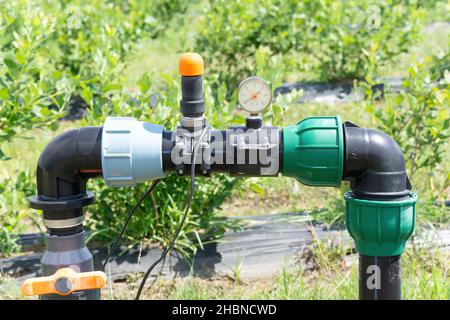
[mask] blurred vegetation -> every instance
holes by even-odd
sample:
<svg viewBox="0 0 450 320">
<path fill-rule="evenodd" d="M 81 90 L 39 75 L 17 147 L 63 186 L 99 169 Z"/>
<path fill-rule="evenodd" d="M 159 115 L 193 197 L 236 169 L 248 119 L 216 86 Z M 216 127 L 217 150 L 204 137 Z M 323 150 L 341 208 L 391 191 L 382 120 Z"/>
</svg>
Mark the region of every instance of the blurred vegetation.
<svg viewBox="0 0 450 320">
<path fill-rule="evenodd" d="M 439 72 L 434 71 L 436 66 L 443 66 L 444 60 L 430 58 L 422 62 L 414 63 L 408 70 L 409 76 L 403 80 L 401 93 L 384 95 L 384 106 L 378 106 L 375 101 L 380 99 L 381 92 L 373 92 L 374 79 L 368 76 L 362 85 L 365 89 L 364 94 L 368 97 L 365 101 L 367 110 L 374 118 L 380 129 L 392 136 L 402 148 L 411 177 L 422 169 L 432 170 L 443 161 L 443 157 L 450 134 L 450 73 L 447 69 L 441 80 Z M 434 62 L 430 67 L 430 61 Z"/>
<path fill-rule="evenodd" d="M 10 1 L 0 0 L 0 161 L 9 158 L 1 150 L 3 142 L 11 140 L 14 136 L 36 127 L 48 126 L 55 130 L 57 126 L 56 119 L 63 116 L 67 105 L 71 98 L 81 93 L 86 93 L 86 87 L 101 95 L 107 94 L 109 90 L 121 84 L 116 80 L 122 59 L 139 40 L 157 36 L 167 27 L 173 15 L 186 10 L 186 3 L 180 0 L 122 1 L 83 0 L 71 1 L 26 0 Z"/>
<path fill-rule="evenodd" d="M 416 42 L 426 10 L 433 6 L 432 1 L 390 1 L 356 0 L 344 1 L 322 0 L 318 1 L 276 0 L 257 1 L 253 0 L 233 1 L 219 0 L 210 2 L 205 11 L 200 28 L 200 35 L 197 40 L 195 49 L 202 53 L 207 59 L 210 69 L 222 75 L 222 80 L 231 85 L 249 73 L 254 51 L 260 47 L 267 47 L 275 54 L 283 54 L 286 63 L 299 74 L 312 75 L 306 80 L 331 81 L 342 81 L 356 79 L 364 79 L 372 57 L 375 67 L 380 68 L 389 63 L 396 57 L 410 49 Z"/>
</svg>

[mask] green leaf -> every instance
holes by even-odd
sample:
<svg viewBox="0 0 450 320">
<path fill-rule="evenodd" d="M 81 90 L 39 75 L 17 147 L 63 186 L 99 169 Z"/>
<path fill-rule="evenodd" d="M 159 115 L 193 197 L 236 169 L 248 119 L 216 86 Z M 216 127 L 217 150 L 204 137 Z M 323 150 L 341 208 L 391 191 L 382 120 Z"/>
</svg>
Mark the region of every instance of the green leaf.
<svg viewBox="0 0 450 320">
<path fill-rule="evenodd" d="M 7 88 L 0 88 L 0 98 L 3 100 L 8 100 L 9 98 L 9 92 Z"/>
<path fill-rule="evenodd" d="M 0 160 L 5 161 L 9 160 L 12 158 L 8 156 L 7 156 L 0 147 Z"/>
</svg>

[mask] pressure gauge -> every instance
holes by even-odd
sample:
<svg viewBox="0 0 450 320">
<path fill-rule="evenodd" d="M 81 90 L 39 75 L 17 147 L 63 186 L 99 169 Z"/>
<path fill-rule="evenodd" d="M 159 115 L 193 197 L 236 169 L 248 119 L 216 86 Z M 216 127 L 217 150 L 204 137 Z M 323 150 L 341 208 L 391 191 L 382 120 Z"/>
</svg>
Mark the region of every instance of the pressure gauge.
<svg viewBox="0 0 450 320">
<path fill-rule="evenodd" d="M 272 98 L 271 89 L 269 84 L 263 79 L 259 77 L 253 76 L 245 79 L 241 82 L 238 88 L 238 102 L 244 109 L 252 114 L 256 114 L 260 113 L 270 105 Z"/>
</svg>

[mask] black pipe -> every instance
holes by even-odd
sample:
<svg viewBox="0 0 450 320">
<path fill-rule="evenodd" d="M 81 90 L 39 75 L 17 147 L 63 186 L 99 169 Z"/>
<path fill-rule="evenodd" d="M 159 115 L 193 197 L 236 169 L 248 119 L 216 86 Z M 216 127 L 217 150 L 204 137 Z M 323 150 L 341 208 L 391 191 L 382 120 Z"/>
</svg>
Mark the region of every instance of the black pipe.
<svg viewBox="0 0 450 320">
<path fill-rule="evenodd" d="M 400 255 L 388 257 L 379 257 L 360 255 L 359 258 L 359 298 L 362 300 L 401 300 L 401 257 Z"/>
<path fill-rule="evenodd" d="M 217 173 L 227 173 L 233 176 L 237 176 L 254 177 L 261 176 L 261 169 L 265 167 L 270 167 L 270 164 L 263 164 L 258 154 L 257 157 L 257 163 L 250 163 L 250 154 L 248 150 L 245 151 L 243 163 L 237 163 L 238 151 L 236 146 L 232 146 L 230 140 L 230 132 L 234 132 L 237 130 L 242 133 L 250 131 L 257 133 L 258 130 L 252 129 L 242 126 L 230 127 L 228 134 L 226 130 L 218 130 L 212 129 L 211 134 L 212 140 L 209 142 L 213 149 L 211 155 L 217 159 L 222 159 L 222 162 L 213 162 L 207 172 L 202 172 L 200 166 L 196 166 L 196 175 L 205 176 L 209 176 L 212 172 Z M 162 151 L 163 167 L 164 172 L 176 171 L 177 167 L 172 160 L 172 151 L 175 146 L 175 131 L 163 131 Z M 277 127 L 263 127 L 260 129 L 268 131 L 267 137 L 269 143 L 276 143 L 278 146 L 278 155 L 269 155 L 278 158 L 278 167 L 276 172 L 268 176 L 277 176 L 282 170 L 283 155 L 282 134 L 282 130 Z M 190 171 L 190 164 L 186 164 L 184 169 L 182 175 L 188 175 Z M 277 135 L 276 141 L 272 141 L 272 134 L 269 133 L 276 129 Z M 218 137 L 221 139 L 219 143 L 215 143 L 214 139 Z M 227 161 L 227 156 L 233 155 L 231 160 Z M 257 142 L 262 143 L 256 133 Z M 250 143 L 247 138 L 246 143 Z"/>
<path fill-rule="evenodd" d="M 85 192 L 85 187 L 84 183 L 88 178 L 98 176 L 101 172 L 101 145 L 102 127 L 82 127 L 82 128 L 70 130 L 63 133 L 52 140 L 41 154 L 38 162 L 37 171 L 37 186 L 39 195 L 48 199 L 56 199 L 66 197 L 71 197 Z"/>
<path fill-rule="evenodd" d="M 38 195 L 29 198 L 30 206 L 35 209 L 43 210 L 44 220 L 50 233 L 56 233 L 60 235 L 65 233 L 72 234 L 80 231 L 80 227 L 72 224 L 62 228 L 56 227 L 54 221 L 78 221 L 83 214 L 83 207 L 93 202 L 94 196 L 86 190 L 86 183 L 89 178 L 97 177 L 102 174 L 101 159 L 101 145 L 102 127 L 84 127 L 65 132 L 52 140 L 41 154 L 37 165 L 37 185 Z"/>
<path fill-rule="evenodd" d="M 182 76 L 181 80 L 182 98 L 180 102 L 180 110 L 184 117 L 198 117 L 202 116 L 205 112 L 205 103 L 203 97 L 203 84 L 202 75 L 196 76 Z"/>
<path fill-rule="evenodd" d="M 358 198 L 378 200 L 397 200 L 406 197 L 410 194 L 411 186 L 409 182 L 405 168 L 405 162 L 402 151 L 398 145 L 391 137 L 384 133 L 376 130 L 357 127 L 353 124 L 346 122 L 344 127 L 345 139 L 345 150 L 344 171 L 343 180 L 350 181 L 350 186 L 352 191 Z"/>
</svg>

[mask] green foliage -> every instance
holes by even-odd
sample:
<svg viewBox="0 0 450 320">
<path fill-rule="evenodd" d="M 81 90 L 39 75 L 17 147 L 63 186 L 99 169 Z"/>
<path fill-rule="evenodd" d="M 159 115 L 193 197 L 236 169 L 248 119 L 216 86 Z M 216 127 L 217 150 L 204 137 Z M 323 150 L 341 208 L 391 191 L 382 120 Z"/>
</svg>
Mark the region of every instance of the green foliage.
<svg viewBox="0 0 450 320">
<path fill-rule="evenodd" d="M 432 170 L 442 161 L 444 152 L 448 146 L 448 139 L 450 135 L 450 76 L 447 70 L 445 79 L 433 78 L 429 71 L 430 59 L 413 64 L 409 69 L 409 77 L 403 80 L 402 91 L 398 94 L 389 94 L 385 96 L 384 106 L 380 106 L 375 102 L 380 93 L 373 93 L 371 87 L 375 82 L 371 77 L 367 77 L 367 83 L 363 85 L 367 98 L 366 109 L 374 118 L 381 129 L 393 137 L 399 144 L 404 152 L 410 176 L 422 169 Z"/>
<path fill-rule="evenodd" d="M 200 34 L 197 38 L 195 49 L 203 55 L 207 60 L 208 69 L 215 73 L 221 74 L 221 80 L 227 82 L 227 84 L 236 86 L 238 80 L 248 73 L 253 61 L 254 54 L 259 47 L 267 47 L 276 53 L 285 53 L 292 46 L 291 42 L 296 40 L 295 34 L 288 34 L 291 21 L 285 18 L 296 10 L 296 1 L 230 1 L 220 0 L 209 3 L 199 29 Z M 275 9 L 276 4 L 281 5 Z"/>
<path fill-rule="evenodd" d="M 107 91 L 111 86 L 118 85 L 119 70 L 124 56 L 138 40 L 159 35 L 170 22 L 170 18 L 177 12 L 184 12 L 187 5 L 182 0 L 124 1 L 81 0 L 73 1 L 24 0 L 12 1 L 0 0 L 0 159 L 8 159 L 1 150 L 2 143 L 25 131 L 35 127 L 49 126 L 54 129 L 58 126 L 54 121 L 64 115 L 66 105 L 72 96 L 83 94 L 86 86 L 96 88 L 95 93 Z"/>
<path fill-rule="evenodd" d="M 70 90 L 67 90 L 69 79 L 55 68 L 50 62 L 48 53 L 42 51 L 42 47 L 48 42 L 56 28 L 55 24 L 36 8 L 27 10 L 23 9 L 24 1 L 12 2 L 2 0 L 0 14 L 0 160 L 8 159 L 1 150 L 2 143 L 25 131 L 38 126 L 46 126 L 54 122 L 56 118 L 62 115 L 62 108 L 70 97 Z M 48 109 L 51 104 L 55 104 L 60 108 L 60 112 Z"/>
<path fill-rule="evenodd" d="M 42 110 L 55 113 L 55 117 L 46 117 L 46 123 L 52 123 L 65 112 L 63 107 L 73 95 L 78 95 L 89 105 L 89 116 L 82 121 L 82 125 L 101 125 L 107 116 L 129 116 L 161 124 L 168 128 L 175 128 L 179 119 L 179 103 L 180 95 L 179 80 L 165 75 L 146 74 L 138 81 L 136 89 L 130 91 L 124 90 L 120 67 L 125 54 L 139 37 L 156 35 L 164 26 L 155 27 L 155 20 L 150 18 L 150 12 L 157 12 L 158 17 L 168 19 L 174 8 L 183 11 L 184 5 L 175 0 L 147 2 L 139 1 L 129 1 L 113 2 L 122 6 L 100 1 L 61 2 L 53 6 L 47 1 L 30 2 L 23 0 L 21 6 L 10 4 L 6 12 L 16 19 L 21 18 L 19 26 L 25 25 L 23 21 L 28 20 L 34 23 L 34 36 L 26 34 L 30 44 L 33 37 L 47 36 L 29 52 L 30 62 L 25 65 L 31 68 L 33 59 L 43 63 L 37 69 L 47 73 L 39 78 L 28 69 L 22 68 L 27 81 L 18 81 L 19 92 L 37 79 L 55 80 L 43 89 L 41 96 L 59 93 L 58 87 L 65 98 L 58 105 L 60 112 L 48 111 L 48 105 L 54 102 L 46 98 Z M 153 196 L 145 201 L 126 234 L 132 243 L 145 238 L 165 244 L 171 239 L 181 219 L 184 200 L 187 196 L 187 179 L 171 175 L 161 183 Z M 224 175 L 218 175 L 207 181 L 198 180 L 190 217 L 175 247 L 184 253 L 195 249 L 195 244 L 202 245 L 202 241 L 220 236 L 230 223 L 215 216 L 216 210 L 230 194 L 237 181 Z M 142 185 L 132 189 L 106 189 L 103 181 L 91 181 L 90 186 L 97 195 L 97 203 L 89 209 L 87 227 L 92 231 L 91 238 L 101 243 L 112 240 L 119 232 L 127 212 L 147 186 Z M 211 125 L 223 128 L 234 123 L 241 123 L 245 120 L 236 108 L 236 95 L 228 96 L 229 89 L 218 81 L 219 76 L 212 74 L 205 82 L 205 99 L 208 105 L 207 117 Z M 257 60 L 261 74 L 273 81 L 274 87 L 280 84 L 280 71 L 269 67 L 270 63 L 280 64 L 280 57 L 271 58 L 269 53 L 260 51 Z M 16 114 L 18 119 L 15 128 L 25 130 L 31 129 L 30 121 L 23 125 L 24 115 L 17 115 L 21 110 L 19 101 L 15 101 L 9 114 Z M 283 119 L 283 110 L 277 102 L 266 120 L 270 123 L 281 123 Z M 12 201 L 6 201 L 4 217 L 17 216 L 11 210 Z M 17 50 L 12 40 L 3 46 L 16 54 Z M 8 232 L 19 232 L 18 224 L 8 223 Z M 36 120 L 44 119 L 41 115 L 26 114 Z M 46 34 L 42 28 L 42 23 L 52 27 Z M 18 26 L 11 26 L 11 34 L 17 32 Z M 5 120 L 5 124 L 10 128 L 11 122 Z M 28 27 L 23 32 L 30 32 Z M 28 206 L 24 203 L 20 208 Z"/>
<path fill-rule="evenodd" d="M 0 145 L 25 131 L 38 127 L 49 126 L 52 130 L 58 126 L 56 120 L 65 114 L 65 108 L 72 97 L 81 96 L 92 109 L 88 123 L 101 123 L 105 115 L 121 115 L 126 114 L 141 117 L 145 110 L 139 107 L 148 103 L 150 96 L 142 95 L 139 102 L 126 92 L 120 90 L 123 85 L 121 74 L 125 56 L 140 40 L 158 36 L 169 24 L 173 14 L 186 11 L 187 3 L 181 0 L 123 1 L 80 0 L 74 1 L 20 0 L 15 2 L 0 1 L 1 8 L 0 15 Z M 20 221 L 29 210 L 21 209 L 27 207 L 24 186 L 20 185 L 22 172 L 17 179 L 7 179 L 1 183 L 2 210 L 0 218 L 3 226 L 0 242 L 10 249 L 1 250 L 4 255 L 19 250 L 15 238 L 10 234 L 21 232 Z M 105 221 L 112 222 L 106 217 L 97 221 L 90 219 L 93 227 L 101 226 L 112 230 L 110 238 L 116 235 L 114 228 L 119 228 L 117 223 L 124 220 L 114 219 L 115 225 L 103 225 Z M 109 204 L 112 199 L 101 199 L 98 206 L 99 213 L 110 212 Z M 166 108 L 158 108 L 162 119 L 166 119 L 175 109 L 171 106 Z M 115 201 L 125 209 L 133 202 L 135 194 L 129 192 L 127 202 Z M 145 232 L 131 235 L 136 239 L 151 233 L 147 228 Z M 160 226 L 154 225 L 157 235 L 163 238 Z M 16 207 L 15 199 L 20 195 L 23 201 Z M 121 103 L 128 103 L 128 109 L 123 112 Z M 8 157 L 0 150 L 0 158 L 5 161 Z M 33 191 L 29 194 L 35 193 L 35 186 L 31 183 Z M 165 219 L 171 212 L 164 212 Z M 230 188 L 227 184 L 223 183 L 224 188 Z M 102 208 L 102 204 L 109 207 Z"/>
<path fill-rule="evenodd" d="M 305 38 L 305 42 L 317 42 L 310 47 L 306 46 L 306 54 L 316 57 L 321 78 L 327 80 L 350 79 L 363 79 L 367 74 L 369 65 L 374 66 L 377 70 L 388 62 L 392 62 L 395 57 L 409 50 L 416 40 L 421 26 L 419 18 L 423 15 L 419 2 L 409 1 L 375 1 L 371 0 L 359 1 L 333 1 L 314 1 L 311 10 L 314 29 L 317 39 Z"/>
<path fill-rule="evenodd" d="M 443 77 L 449 77 L 448 73 L 446 76 L 446 71 L 449 72 L 450 68 L 450 50 L 446 50 L 448 51 L 439 55 L 433 56 L 430 64 L 430 68 L 431 78 L 437 80 L 441 80 L 445 78 Z"/>
<path fill-rule="evenodd" d="M 365 77 L 368 64 L 373 62 L 378 68 L 400 54 L 407 51 L 416 38 L 419 27 L 419 18 L 422 13 L 419 2 L 407 1 L 385 1 L 359 0 L 343 1 L 323 0 L 319 1 L 275 0 L 267 0 L 259 1 L 251 0 L 235 1 L 219 0 L 210 2 L 205 11 L 195 49 L 207 58 L 209 67 L 222 74 L 222 79 L 230 85 L 236 85 L 237 80 L 249 72 L 256 49 L 267 46 L 274 54 L 288 54 L 284 62 L 300 72 L 313 72 L 318 80 L 360 79 Z M 372 51 L 374 61 L 368 61 Z"/>
<path fill-rule="evenodd" d="M 181 222 L 183 214 L 183 207 L 187 198 L 189 189 L 189 178 L 180 178 L 175 174 L 170 174 L 162 180 L 160 184 L 150 197 L 146 199 L 131 221 L 126 233 L 127 243 L 131 245 L 147 240 L 166 246 L 170 242 Z M 223 235 L 226 229 L 238 227 L 229 221 L 216 215 L 218 209 L 225 199 L 229 197 L 235 183 L 234 179 L 224 175 L 216 175 L 206 180 L 197 178 L 193 204 L 184 226 L 175 244 L 176 249 L 186 257 L 198 247 L 203 248 L 204 242 L 216 239 Z M 108 243 L 117 237 L 122 227 L 127 214 L 136 201 L 145 191 L 148 186 L 140 185 L 132 189 L 116 188 L 107 188 L 101 180 L 91 182 L 98 201 L 88 210 L 92 213 L 87 221 L 87 226 L 92 232 L 95 241 L 102 243 Z"/>
<path fill-rule="evenodd" d="M 58 126 L 56 120 L 65 114 L 65 108 L 72 97 L 80 95 L 91 107 L 90 123 L 101 123 L 106 113 L 110 115 L 121 115 L 126 114 L 141 117 L 145 110 L 139 107 L 148 103 L 151 95 L 141 95 L 139 102 L 126 92 L 120 90 L 123 84 L 121 70 L 125 55 L 142 39 L 158 36 L 167 27 L 173 15 L 186 10 L 188 4 L 182 0 L 122 1 L 55 1 L 40 0 L 36 1 L 21 0 L 13 2 L 0 0 L 0 111 L 0 149 L 1 144 L 32 128 L 49 126 L 52 130 Z M 25 191 L 21 176 L 26 173 L 20 173 L 18 178 L 3 180 L 0 194 L 2 202 L 0 243 L 6 247 L 0 251 L 7 255 L 20 249 L 13 235 L 21 232 L 22 218 L 34 216 L 28 214 L 26 196 L 35 193 L 35 185 L 31 182 Z M 116 235 L 115 230 L 123 220 L 114 219 L 114 223 L 106 218 L 90 219 L 93 229 L 99 226 L 112 229 L 110 238 Z M 149 235 L 164 236 L 161 227 L 155 224 L 153 233 L 146 229 L 141 233 L 131 233 L 134 239 Z M 175 110 L 172 106 L 158 109 L 161 119 L 175 119 Z M 104 212 L 111 212 L 109 204 L 113 199 L 100 199 L 97 218 Z M 114 201 L 125 211 L 134 200 L 134 194 L 129 191 L 127 202 Z M 222 180 L 224 197 L 229 184 Z M 121 108 L 122 102 L 128 103 L 128 108 L 125 112 Z M 7 160 L 7 156 L 0 150 L 1 160 Z M 164 211 L 163 217 L 168 219 L 169 211 Z M 105 221 L 111 222 L 113 226 L 103 225 Z M 197 215 L 190 219 L 196 224 Z M 141 86 L 147 85 L 143 79 Z M 171 96 L 177 97 L 172 90 Z M 221 197 L 216 197 L 212 204 Z M 166 195 L 172 191 L 165 190 Z M 109 206 L 103 209 L 102 204 Z"/>
<path fill-rule="evenodd" d="M 156 0 L 146 1 L 128 0 L 122 1 L 116 0 L 112 1 L 94 0 L 66 0 L 57 2 L 45 0 L 41 0 L 38 5 L 40 9 L 49 14 L 59 13 L 55 16 L 55 22 L 58 27 L 53 34 L 50 49 L 58 67 L 87 79 L 93 76 L 98 76 L 98 70 L 113 70 L 121 61 L 125 54 L 140 41 L 158 36 L 167 26 L 174 14 L 186 11 L 187 5 L 185 1 L 177 0 Z"/>
<path fill-rule="evenodd" d="M 36 222 L 36 217 L 33 215 L 31 210 L 27 208 L 27 197 L 35 193 L 35 184 L 30 179 L 28 173 L 24 172 L 20 172 L 17 177 L 6 179 L 0 182 L 0 249 L 1 255 L 6 256 L 19 252 L 21 248 L 17 241 L 17 234 L 23 231 L 25 225 L 23 220 L 27 220 L 28 223 L 38 226 L 40 222 Z"/>
</svg>

